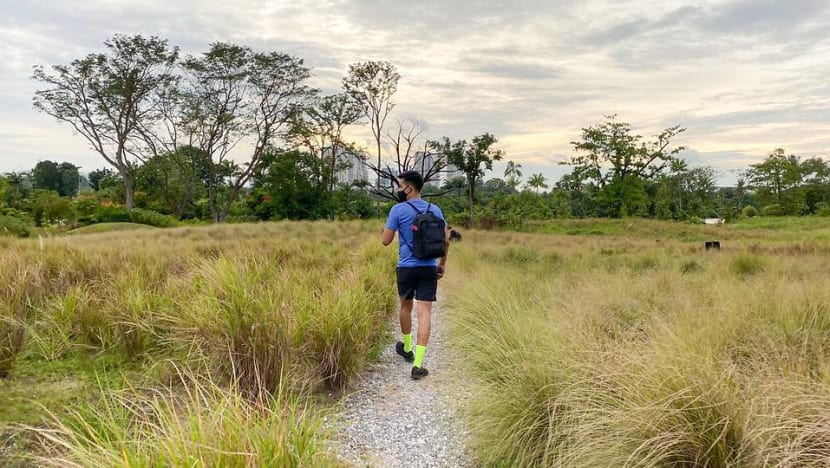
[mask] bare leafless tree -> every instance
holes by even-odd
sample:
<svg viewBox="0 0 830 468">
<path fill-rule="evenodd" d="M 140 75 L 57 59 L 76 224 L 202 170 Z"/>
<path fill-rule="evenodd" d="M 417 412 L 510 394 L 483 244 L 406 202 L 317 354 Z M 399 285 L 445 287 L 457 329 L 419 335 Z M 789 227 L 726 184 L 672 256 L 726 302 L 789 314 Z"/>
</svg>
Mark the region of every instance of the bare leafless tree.
<svg viewBox="0 0 830 468">
<path fill-rule="evenodd" d="M 405 171 L 416 170 L 423 176 L 426 183 L 437 182 L 441 175 L 446 172 L 447 164 L 447 159 L 439 142 L 429 140 L 424 137 L 425 126 L 421 121 L 413 119 L 397 120 L 395 126 L 386 133 L 386 137 L 390 156 L 378 164 L 368 159 L 363 161 L 369 172 L 374 173 L 381 182 L 378 187 L 370 189 L 371 193 L 383 198 L 396 200 L 397 184 L 397 176 Z"/>
<path fill-rule="evenodd" d="M 382 61 L 368 61 L 349 65 L 348 75 L 343 79 L 344 90 L 362 107 L 365 117 L 369 120 L 372 132 L 375 139 L 377 152 L 377 162 L 376 167 L 382 167 L 382 148 L 383 128 L 388 117 L 394 106 L 391 99 L 397 90 L 397 86 L 400 76 L 395 66 L 388 62 Z M 379 171 L 377 175 L 375 191 L 381 193 L 381 175 Z"/>
</svg>

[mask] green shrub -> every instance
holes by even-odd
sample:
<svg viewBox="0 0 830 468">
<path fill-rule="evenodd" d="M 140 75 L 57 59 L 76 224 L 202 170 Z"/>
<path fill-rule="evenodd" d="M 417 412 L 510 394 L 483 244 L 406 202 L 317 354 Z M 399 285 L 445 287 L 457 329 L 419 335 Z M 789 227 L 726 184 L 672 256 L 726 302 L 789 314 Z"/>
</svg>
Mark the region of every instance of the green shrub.
<svg viewBox="0 0 830 468">
<path fill-rule="evenodd" d="M 122 207 L 114 206 L 100 206 L 95 212 L 92 219 L 96 222 L 100 223 L 117 222 L 131 222 L 130 213 Z"/>
<path fill-rule="evenodd" d="M 72 202 L 74 208 L 77 214 L 82 217 L 88 217 L 93 216 L 100 205 L 100 201 L 97 197 L 89 195 L 79 195 Z"/>
<path fill-rule="evenodd" d="M 751 218 L 758 216 L 758 211 L 756 207 L 750 205 L 744 207 L 741 212 L 742 217 Z"/>
<path fill-rule="evenodd" d="M 756 255 L 750 254 L 738 254 L 730 261 L 730 268 L 732 272 L 739 276 L 744 277 L 751 276 L 763 272 L 766 267 L 762 258 Z"/>
<path fill-rule="evenodd" d="M 122 207 L 112 206 L 100 206 L 92 216 L 83 217 L 79 220 L 84 224 L 129 222 L 158 227 L 170 227 L 177 226 L 178 222 L 174 217 L 156 212 L 151 210 L 138 208 L 128 211 Z"/>
<path fill-rule="evenodd" d="M 816 215 L 824 217 L 830 217 L 830 205 L 826 202 L 820 202 L 816 204 Z"/>
<path fill-rule="evenodd" d="M 658 259 L 652 255 L 641 255 L 630 260 L 628 263 L 629 268 L 636 272 L 642 272 L 655 269 L 659 263 Z"/>
<path fill-rule="evenodd" d="M 228 215 L 223 221 L 224 223 L 229 224 L 244 224 L 257 222 L 261 220 L 255 216 L 249 215 Z"/>
<path fill-rule="evenodd" d="M 70 220 L 74 218 L 73 208 L 70 198 L 62 197 L 55 191 L 37 190 L 32 205 L 34 218 L 36 226 L 40 226 L 45 222 L 55 222 L 65 220 Z"/>
<path fill-rule="evenodd" d="M 158 227 L 172 227 L 178 224 L 176 219 L 171 216 L 162 214 L 151 210 L 135 208 L 129 212 L 130 221 L 134 223 L 148 225 Z"/>
<path fill-rule="evenodd" d="M 18 237 L 28 237 L 30 233 L 28 228 L 24 222 L 18 218 L 7 216 L 0 216 L 0 235 L 8 235 Z"/>
<path fill-rule="evenodd" d="M 775 203 L 766 206 L 763 208 L 762 213 L 765 216 L 782 216 L 785 214 L 783 209 L 780 204 Z"/>
<path fill-rule="evenodd" d="M 454 213 L 446 215 L 447 223 L 451 226 L 458 227 L 462 227 L 466 226 L 466 225 L 469 220 L 469 215 L 465 213 Z"/>
</svg>

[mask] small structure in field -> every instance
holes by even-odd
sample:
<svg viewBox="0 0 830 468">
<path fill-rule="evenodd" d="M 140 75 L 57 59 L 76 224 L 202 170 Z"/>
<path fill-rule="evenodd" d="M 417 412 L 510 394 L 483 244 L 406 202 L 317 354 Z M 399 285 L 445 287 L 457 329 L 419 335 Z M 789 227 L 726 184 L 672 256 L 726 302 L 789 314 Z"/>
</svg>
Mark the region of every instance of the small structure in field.
<svg viewBox="0 0 830 468">
<path fill-rule="evenodd" d="M 723 218 L 706 218 L 702 221 L 707 225 L 719 225 L 724 224 L 726 220 Z"/>
</svg>

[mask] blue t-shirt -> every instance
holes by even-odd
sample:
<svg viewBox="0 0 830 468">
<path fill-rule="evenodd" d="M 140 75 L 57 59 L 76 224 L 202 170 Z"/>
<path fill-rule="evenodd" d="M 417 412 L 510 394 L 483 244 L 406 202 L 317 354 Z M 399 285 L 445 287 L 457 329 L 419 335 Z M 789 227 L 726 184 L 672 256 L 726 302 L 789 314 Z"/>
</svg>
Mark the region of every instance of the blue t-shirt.
<svg viewBox="0 0 830 468">
<path fill-rule="evenodd" d="M 413 207 L 406 203 L 398 203 L 391 208 L 386 224 L 386 228 L 397 232 L 399 243 L 399 256 L 398 267 L 407 267 L 438 266 L 438 259 L 430 259 L 424 260 L 416 258 L 412 252 L 413 234 L 411 228 L 417 213 Z M 440 219 L 444 220 L 443 214 L 438 206 L 434 204 L 430 204 L 422 199 L 409 200 L 421 213 L 426 211 L 428 207 L 430 212 Z"/>
</svg>

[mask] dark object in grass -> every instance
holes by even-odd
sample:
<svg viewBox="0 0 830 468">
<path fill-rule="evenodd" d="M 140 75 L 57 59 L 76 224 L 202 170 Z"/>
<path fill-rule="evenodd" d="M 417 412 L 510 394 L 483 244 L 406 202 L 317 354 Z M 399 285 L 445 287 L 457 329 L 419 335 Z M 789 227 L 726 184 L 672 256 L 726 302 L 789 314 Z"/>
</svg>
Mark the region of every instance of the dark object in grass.
<svg viewBox="0 0 830 468">
<path fill-rule="evenodd" d="M 450 228 L 449 240 L 452 241 L 461 241 L 462 239 L 462 234 L 458 231 L 451 227 Z"/>
<path fill-rule="evenodd" d="M 716 250 L 720 250 L 721 246 L 719 241 L 706 241 L 705 244 L 705 250 L 708 251 L 713 249 Z"/>
</svg>

